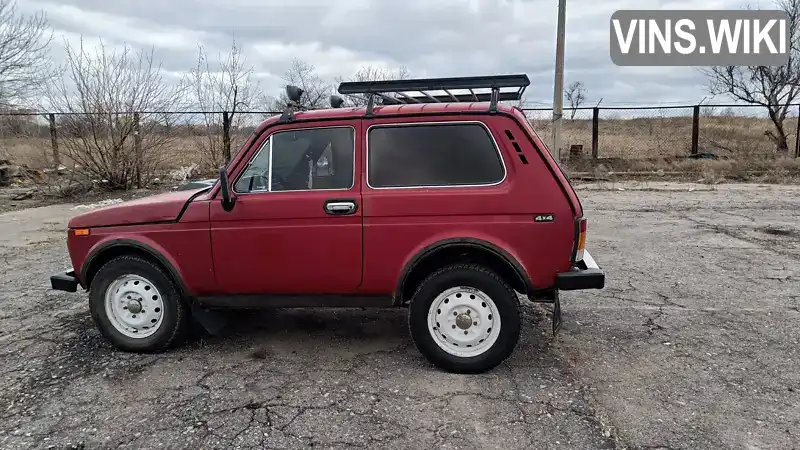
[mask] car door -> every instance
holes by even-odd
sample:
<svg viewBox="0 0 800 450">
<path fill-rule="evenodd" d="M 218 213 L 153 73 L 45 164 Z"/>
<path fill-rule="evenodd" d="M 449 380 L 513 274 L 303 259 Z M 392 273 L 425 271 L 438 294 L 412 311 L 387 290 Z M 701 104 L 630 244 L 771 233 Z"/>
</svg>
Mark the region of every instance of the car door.
<svg viewBox="0 0 800 450">
<path fill-rule="evenodd" d="M 210 213 L 212 249 L 216 279 L 221 292 L 228 294 L 299 294 L 348 293 L 360 287 L 362 271 L 362 214 L 360 188 L 360 120 L 277 126 L 256 142 L 243 170 L 231 178 L 231 185 L 237 199 L 232 211 L 225 211 L 219 201 L 212 203 Z"/>
</svg>

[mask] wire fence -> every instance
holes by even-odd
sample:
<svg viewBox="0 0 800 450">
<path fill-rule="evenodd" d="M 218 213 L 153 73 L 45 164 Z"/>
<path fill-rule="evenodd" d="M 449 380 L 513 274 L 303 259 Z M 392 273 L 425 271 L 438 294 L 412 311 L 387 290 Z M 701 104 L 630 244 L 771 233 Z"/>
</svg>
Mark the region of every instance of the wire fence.
<svg viewBox="0 0 800 450">
<path fill-rule="evenodd" d="M 698 157 L 729 158 L 771 158 L 784 154 L 799 156 L 798 116 L 800 105 L 792 105 L 783 124 L 786 145 L 780 145 L 781 139 L 765 108 L 757 105 L 687 105 L 682 106 L 622 107 L 595 107 L 565 108 L 563 118 L 563 143 L 569 159 L 621 159 L 626 160 Z M 161 162 L 172 168 L 194 164 L 219 167 L 220 159 L 236 153 L 260 122 L 279 113 L 274 111 L 240 112 L 145 112 L 131 114 L 136 137 L 128 145 L 145 147 L 160 155 Z M 55 167 L 69 158 L 70 146 L 94 146 L 98 136 L 114 135 L 114 125 L 98 134 L 95 123 L 84 115 L 75 115 L 33 112 L 0 113 L 0 159 L 33 168 Z M 525 108 L 524 112 L 541 138 L 550 143 L 552 129 L 552 108 Z"/>
<path fill-rule="evenodd" d="M 563 114 L 562 139 L 570 157 L 626 159 L 654 159 L 690 157 L 728 158 L 733 159 L 771 158 L 784 154 L 799 156 L 800 144 L 798 140 L 798 116 L 800 105 L 790 105 L 783 126 L 784 136 L 782 140 L 764 105 L 687 105 L 683 106 L 566 108 Z M 552 109 L 525 109 L 527 116 L 541 137 L 549 142 L 552 131 Z"/>
<path fill-rule="evenodd" d="M 4 159 L 14 164 L 36 169 L 56 167 L 61 164 L 80 163 L 100 163 L 95 161 L 75 161 L 75 157 L 107 158 L 110 153 L 147 153 L 149 158 L 156 158 L 160 166 L 172 168 L 199 165 L 207 168 L 218 167 L 242 146 L 261 122 L 280 113 L 272 111 L 242 112 L 194 111 L 160 112 L 145 111 L 134 113 L 77 114 L 40 113 L 22 113 L 0 114 L 0 166 Z"/>
</svg>

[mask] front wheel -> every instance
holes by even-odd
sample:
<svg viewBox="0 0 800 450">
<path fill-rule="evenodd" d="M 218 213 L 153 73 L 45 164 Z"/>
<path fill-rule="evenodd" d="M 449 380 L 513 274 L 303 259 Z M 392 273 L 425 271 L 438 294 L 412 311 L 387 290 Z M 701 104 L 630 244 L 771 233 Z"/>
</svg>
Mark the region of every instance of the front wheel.
<svg viewBox="0 0 800 450">
<path fill-rule="evenodd" d="M 167 273 L 160 267 L 147 259 L 132 255 L 125 255 L 113 259 L 100 268 L 92 283 L 89 303 L 91 315 L 102 334 L 117 348 L 124 351 L 149 353 L 164 351 L 185 337 L 190 324 L 187 310 L 175 285 Z"/>
<path fill-rule="evenodd" d="M 495 273 L 484 267 L 473 264 L 455 264 L 443 268 L 431 274 L 421 283 L 413 297 L 409 309 L 409 323 L 411 335 L 418 349 L 431 363 L 444 370 L 456 373 L 481 373 L 492 369 L 509 357 L 518 343 L 520 328 L 520 314 L 516 293 L 506 282 Z"/>
</svg>

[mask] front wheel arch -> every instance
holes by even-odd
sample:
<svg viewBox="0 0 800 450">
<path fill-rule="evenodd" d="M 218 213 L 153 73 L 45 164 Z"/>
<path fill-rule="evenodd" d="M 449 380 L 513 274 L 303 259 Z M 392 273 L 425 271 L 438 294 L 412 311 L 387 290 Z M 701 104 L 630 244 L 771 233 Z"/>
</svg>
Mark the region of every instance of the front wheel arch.
<svg viewBox="0 0 800 450">
<path fill-rule="evenodd" d="M 115 240 L 102 244 L 92 251 L 86 259 L 80 271 L 83 287 L 87 290 L 91 289 L 91 284 L 95 276 L 102 266 L 113 259 L 120 256 L 127 255 L 135 255 L 149 260 L 160 267 L 167 272 L 173 282 L 178 288 L 181 296 L 186 297 L 189 293 L 177 269 L 162 255 L 157 250 L 142 242 L 127 239 L 125 240 Z"/>
</svg>

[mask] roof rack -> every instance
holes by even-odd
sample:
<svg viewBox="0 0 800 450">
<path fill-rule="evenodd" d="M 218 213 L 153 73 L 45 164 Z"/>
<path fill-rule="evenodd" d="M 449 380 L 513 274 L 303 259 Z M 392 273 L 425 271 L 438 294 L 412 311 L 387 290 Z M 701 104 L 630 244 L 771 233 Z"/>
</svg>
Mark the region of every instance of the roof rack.
<svg viewBox="0 0 800 450">
<path fill-rule="evenodd" d="M 463 102 L 490 102 L 489 111 L 496 112 L 498 101 L 513 101 L 521 99 L 526 87 L 530 85 L 530 80 L 526 74 L 511 75 L 481 76 L 395 80 L 368 81 L 360 82 L 341 82 L 338 88 L 339 93 L 345 95 L 365 95 L 367 99 L 367 115 L 372 115 L 376 96 L 381 99 L 383 105 L 394 104 Z M 476 93 L 475 89 L 490 89 L 489 93 Z M 469 93 L 453 94 L 454 90 L 465 90 Z M 500 92 L 505 88 L 514 88 L 513 91 Z M 409 95 L 408 92 L 416 92 L 422 95 Z M 434 91 L 442 91 L 443 93 L 430 93 Z"/>
</svg>

